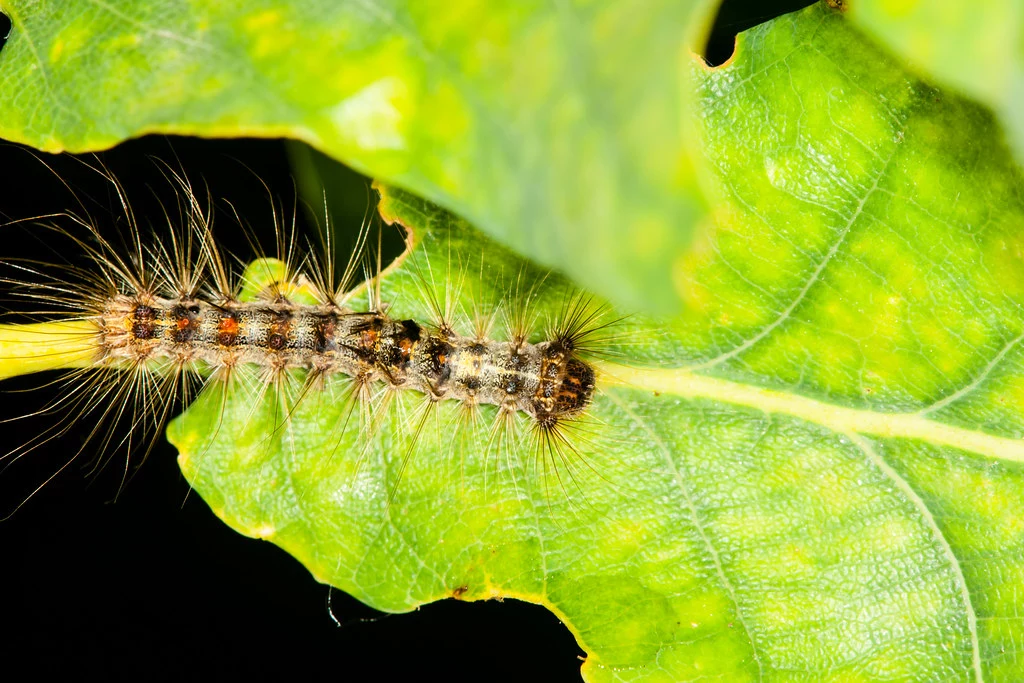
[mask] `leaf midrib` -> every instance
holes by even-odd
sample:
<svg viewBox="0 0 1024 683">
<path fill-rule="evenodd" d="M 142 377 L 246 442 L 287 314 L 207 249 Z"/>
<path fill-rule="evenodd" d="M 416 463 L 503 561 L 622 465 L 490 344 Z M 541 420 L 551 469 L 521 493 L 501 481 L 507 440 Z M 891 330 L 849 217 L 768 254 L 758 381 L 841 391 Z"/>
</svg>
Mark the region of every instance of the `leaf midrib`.
<svg viewBox="0 0 1024 683">
<path fill-rule="evenodd" d="M 914 440 L 940 447 L 949 447 L 1008 462 L 1024 463 L 1024 440 L 1007 438 L 931 420 L 921 412 L 880 412 L 846 407 L 808 397 L 698 374 L 686 369 L 661 369 L 635 368 L 600 362 L 597 366 L 606 385 L 647 390 L 688 398 L 703 398 L 760 410 L 768 414 L 782 414 L 819 425 L 837 433 L 858 434 L 878 437 Z"/>
</svg>

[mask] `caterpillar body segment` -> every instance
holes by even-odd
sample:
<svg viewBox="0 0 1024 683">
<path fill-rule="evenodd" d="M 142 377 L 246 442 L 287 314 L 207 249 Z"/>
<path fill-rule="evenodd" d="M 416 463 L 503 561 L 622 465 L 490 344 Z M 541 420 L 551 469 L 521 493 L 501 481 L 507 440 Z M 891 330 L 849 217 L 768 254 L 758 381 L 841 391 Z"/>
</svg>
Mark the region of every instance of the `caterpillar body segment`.
<svg viewBox="0 0 1024 683">
<path fill-rule="evenodd" d="M 103 362 L 141 364 L 169 360 L 181 365 L 196 363 L 211 368 L 250 364 L 276 371 L 303 369 L 324 375 L 343 374 L 363 382 L 384 382 L 396 389 L 418 391 L 434 400 L 450 399 L 501 406 L 502 410 L 526 412 L 545 428 L 583 412 L 591 401 L 595 387 L 594 368 L 576 357 L 567 339 L 535 343 L 499 341 L 462 336 L 443 328 L 436 331 L 413 320 L 393 320 L 384 313 L 352 311 L 333 304 L 309 305 L 286 301 L 226 302 L 218 304 L 203 300 L 120 294 L 112 298 L 98 317 Z"/>
</svg>

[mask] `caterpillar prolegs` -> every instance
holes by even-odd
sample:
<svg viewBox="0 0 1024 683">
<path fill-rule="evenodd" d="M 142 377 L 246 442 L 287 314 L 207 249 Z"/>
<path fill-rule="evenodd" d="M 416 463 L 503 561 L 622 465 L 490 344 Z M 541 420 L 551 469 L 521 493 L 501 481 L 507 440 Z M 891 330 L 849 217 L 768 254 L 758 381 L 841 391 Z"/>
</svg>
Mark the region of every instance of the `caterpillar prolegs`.
<svg viewBox="0 0 1024 683">
<path fill-rule="evenodd" d="M 587 459 L 579 447 L 590 438 L 587 412 L 599 383 L 592 357 L 607 347 L 611 318 L 606 308 L 561 282 L 526 266 L 513 270 L 494 265 L 499 247 L 491 245 L 470 255 L 456 246 L 459 226 L 447 226 L 430 235 L 434 250 L 424 250 L 422 235 L 407 234 L 407 251 L 383 273 L 372 245 L 374 230 L 364 226 L 348 264 L 336 274 L 331 236 L 302 244 L 279 210 L 269 212 L 277 239 L 276 258 L 261 257 L 244 269 L 220 247 L 210 219 L 210 208 L 184 176 L 167 167 L 164 172 L 180 193 L 179 205 L 157 238 L 147 242 L 117 179 L 109 177 L 127 228 L 120 244 L 85 214 L 68 213 L 37 228 L 71 241 L 85 257 L 84 263 L 56 268 L 36 262 L 11 262 L 4 281 L 11 293 L 47 306 L 35 312 L 38 324 L 0 329 L 0 348 L 10 375 L 20 366 L 75 368 L 63 378 L 65 390 L 44 412 L 59 415 L 58 421 L 4 457 L 10 463 L 64 433 L 75 420 L 88 419 L 97 425 L 89 438 L 102 452 L 143 451 L 180 404 L 188 404 L 198 391 L 218 392 L 222 402 L 244 390 L 253 411 L 269 401 L 277 417 L 252 424 L 254 430 L 272 433 L 287 425 L 302 403 L 343 403 L 334 424 L 325 425 L 324 460 L 349 457 L 361 463 L 368 457 L 369 441 L 389 412 L 404 409 L 405 443 L 398 446 L 402 465 L 388 495 L 393 495 L 427 425 L 447 433 L 452 451 L 481 448 L 497 458 L 529 460 L 564 489 Z M 401 316 L 402 303 L 388 300 L 388 278 L 414 283 L 425 315 Z M 541 332 L 537 307 L 541 292 L 561 291 Z M 485 437 L 467 445 L 463 432 L 481 422 L 483 412 L 492 412 Z M 338 453 L 343 434 L 355 431 L 363 445 Z M 460 406 L 440 421 L 435 408 L 445 403 Z M 414 396 L 418 406 L 394 399 L 400 393 Z M 127 425 L 123 432 L 107 428 L 117 422 Z M 220 430 L 219 418 L 208 428 Z"/>
</svg>

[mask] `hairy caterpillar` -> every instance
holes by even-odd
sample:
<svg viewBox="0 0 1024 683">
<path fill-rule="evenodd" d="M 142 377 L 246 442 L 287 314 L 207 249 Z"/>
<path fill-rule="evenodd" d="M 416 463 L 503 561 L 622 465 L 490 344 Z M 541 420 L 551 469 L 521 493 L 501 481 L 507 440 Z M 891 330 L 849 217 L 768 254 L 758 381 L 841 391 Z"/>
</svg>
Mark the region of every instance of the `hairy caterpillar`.
<svg viewBox="0 0 1024 683">
<path fill-rule="evenodd" d="M 241 273 L 215 240 L 209 216 L 189 181 L 168 166 L 163 171 L 181 194 L 177 221 L 171 220 L 167 235 L 145 243 L 125 191 L 114 177 L 107 175 L 128 226 L 123 248 L 105 236 L 90 217 L 65 213 L 84 237 L 56 224 L 48 227 L 72 241 L 88 263 L 51 272 L 44 265 L 13 263 L 15 274 L 4 278 L 12 293 L 72 313 L 32 325 L 0 329 L 7 374 L 51 367 L 76 368 L 65 380 L 66 392 L 44 411 L 64 416 L 56 424 L 4 456 L 12 462 L 61 434 L 83 415 L 97 424 L 81 448 L 95 441 L 103 453 L 144 442 L 143 457 L 175 407 L 209 385 L 247 385 L 257 403 L 269 392 L 292 396 L 280 419 L 287 420 L 298 403 L 340 379 L 345 383 L 342 396 L 364 440 L 377 428 L 395 393 L 410 391 L 422 397 L 423 404 L 408 421 L 412 437 L 402 457 L 412 458 L 418 437 L 437 403 L 452 400 L 462 405 L 461 417 L 449 427 L 477 422 L 480 405 L 497 407 L 485 447 L 530 457 L 558 476 L 580 462 L 577 431 L 596 390 L 596 372 L 586 358 L 602 351 L 608 327 L 607 311 L 579 293 L 564 293 L 557 318 L 538 339 L 532 304 L 540 277 L 509 276 L 503 306 L 473 303 L 471 315 L 461 314 L 461 290 L 473 269 L 447 262 L 439 294 L 432 264 L 413 270 L 433 315 L 429 320 L 393 317 L 381 293 L 380 257 L 366 259 L 368 232 L 364 227 L 345 269 L 336 277 L 330 234 L 320 248 L 300 249 L 294 228 L 286 228 L 277 209 L 272 213 L 278 259 L 260 258 Z M 530 439 L 513 433 L 522 426 L 516 415 L 529 417 Z M 361 265 L 365 276 L 362 286 L 352 287 Z M 126 435 L 106 427 L 126 421 Z M 504 337 L 495 337 L 498 319 L 504 319 Z M 366 296 L 365 306 L 353 305 L 357 294 Z"/>
<path fill-rule="evenodd" d="M 329 652 L 394 674 L 452 672 L 451 642 L 460 643 L 459 668 L 476 671 L 492 664 L 495 643 L 522 654 L 502 665 L 517 678 L 562 671 L 567 678 L 578 676 L 580 650 L 567 630 L 545 609 L 520 603 L 439 603 L 407 618 L 357 623 L 375 612 L 335 590 L 332 610 L 346 627 L 337 630 L 325 607 L 326 588 L 270 544 L 250 542 L 213 519 L 198 495 L 189 493 L 157 422 L 193 401 L 202 385 L 216 389 L 204 404 L 217 406 L 217 390 L 236 385 L 238 395 L 271 403 L 275 393 L 298 395 L 304 408 L 349 396 L 343 375 L 325 382 L 324 389 L 301 394 L 305 370 L 282 372 L 279 387 L 269 377 L 240 368 L 232 382 L 212 381 L 208 369 L 175 385 L 159 374 L 140 374 L 138 391 L 128 386 L 124 369 L 96 371 L 80 368 L 4 380 L 0 387 L 7 401 L 0 428 L 5 451 L 36 438 L 37 448 L 15 462 L 23 447 L 0 465 L 14 464 L 0 475 L 2 517 L 32 495 L 31 506 L 0 525 L 9 560 L 2 567 L 4 612 L 20 626 L 4 645 L 38 670 L 61 670 L 73 661 L 76 672 L 151 671 L 159 655 L 170 677 L 223 670 L 232 676 L 277 671 L 300 677 L 307 666 L 311 675 Z M 478 321 L 494 323 L 488 335 L 500 340 L 507 325 L 515 322 L 535 332 L 530 341 L 543 341 L 543 320 L 565 321 L 568 304 L 581 301 L 556 277 L 518 267 L 487 268 L 501 259 L 491 252 L 483 264 L 460 243 L 450 244 L 437 233 L 432 258 L 409 270 L 393 273 L 379 286 L 391 313 L 427 324 L 439 309 L 455 328 L 475 335 Z M 439 401 L 432 413 L 457 416 L 424 423 L 427 443 L 439 428 L 450 441 L 440 460 L 426 448 L 409 451 L 416 439 L 368 441 L 374 423 L 401 420 L 399 404 L 427 405 L 417 392 L 389 390 L 379 381 L 368 401 L 352 401 L 348 432 L 362 447 L 322 452 L 323 463 L 384 457 L 373 449 L 385 445 L 391 458 L 406 458 L 441 471 L 455 489 L 462 486 L 461 459 L 471 449 L 491 449 L 483 458 L 498 469 L 503 437 L 517 443 L 510 454 L 534 459 L 541 445 L 531 419 L 518 410 L 507 423 L 495 423 L 500 408 L 484 404 L 471 411 L 456 401 Z M 129 261 L 135 234 L 168 245 L 185 221 L 173 202 L 182 196 L 139 151 L 166 157 L 166 143 L 150 138 L 102 155 L 125 185 L 138 223 L 131 228 L 110 182 L 65 156 L 47 160 L 88 205 L 73 213 L 95 224 L 111 247 Z M 21 282 L 21 296 L 1 322 L 48 322 L 82 315 L 59 305 L 96 288 L 62 291 L 85 274 L 105 272 L 81 254 L 75 237 L 95 246 L 88 227 L 56 214 L 53 227 L 4 225 L 0 277 Z M 246 221 L 267 231 L 274 224 L 262 186 L 246 171 L 247 181 L 229 181 L 239 168 L 233 160 L 216 162 L 223 151 L 240 157 L 283 196 L 291 191 L 287 176 L 269 180 L 286 161 L 270 142 L 214 143 L 177 140 L 174 147 L 192 177 L 218 178 L 217 192 L 229 197 Z M 1 219 L 62 212 L 75 204 L 63 187 L 33 159 L 15 166 L 23 184 L 49 196 L 34 204 L 30 192 L 5 195 Z M 284 266 L 268 259 L 245 269 L 243 263 L 226 263 L 245 298 L 254 297 L 265 283 L 283 280 Z M 235 242 L 221 248 L 236 254 L 253 253 L 230 208 L 218 203 L 216 238 Z M 59 353 L 90 339 L 69 322 L 27 336 Z M 589 409 L 559 432 L 587 459 L 598 457 L 585 441 L 593 426 Z M 116 403 L 118 388 L 150 401 L 119 400 L 123 412 L 119 427 L 99 423 L 103 409 Z M 563 472 L 568 497 L 550 480 L 552 502 L 577 505 L 590 490 L 584 480 L 580 495 Z M 75 476 L 50 477 L 62 466 L 107 468 L 101 478 L 88 469 L 88 487 Z M 22 349 L 17 364 L 44 370 L 55 359 L 47 352 L 27 358 Z M 367 310 L 378 288 L 364 286 L 350 302 Z M 348 224 L 357 226 L 365 208 L 360 184 Z M 100 400 L 92 414 L 68 402 L 76 397 Z M 166 221 L 161 206 L 149 196 L 148 185 L 154 185 L 172 218 Z M 391 480 L 402 495 L 418 484 L 412 472 L 404 483 Z M 602 333 L 593 333 L 583 343 L 601 353 Z M 252 643 L 273 642 L 258 659 L 252 658 Z M 571 448 L 561 447 L 569 466 L 583 463 Z M 0 297 L 9 300 L 14 284 L 0 283 Z M 297 276 L 310 273 L 296 252 Z M 44 480 L 50 482 L 35 497 L 31 491 Z M 308 295 L 304 280 L 294 296 Z M 407 658 L 391 657 L 398 646 Z M 471 436 L 476 421 L 483 436 Z M 53 658 L 58 648 L 68 659 Z M 105 505 L 117 493 L 117 505 Z"/>
</svg>

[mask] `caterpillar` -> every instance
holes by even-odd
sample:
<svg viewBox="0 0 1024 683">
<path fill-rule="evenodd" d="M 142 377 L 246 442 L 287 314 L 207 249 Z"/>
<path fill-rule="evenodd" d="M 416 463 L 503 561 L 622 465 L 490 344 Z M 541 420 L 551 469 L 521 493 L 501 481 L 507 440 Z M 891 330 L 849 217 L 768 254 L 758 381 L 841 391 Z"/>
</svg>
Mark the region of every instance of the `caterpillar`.
<svg viewBox="0 0 1024 683">
<path fill-rule="evenodd" d="M 250 384 L 254 403 L 269 391 L 297 397 L 280 415 L 286 421 L 301 402 L 339 380 L 346 384 L 342 395 L 366 445 L 398 392 L 411 392 L 423 401 L 408 425 L 412 436 L 402 462 L 414 456 L 416 440 L 436 405 L 453 401 L 462 407 L 453 430 L 477 421 L 481 405 L 497 409 L 485 448 L 518 449 L 522 416 L 530 423 L 526 452 L 547 469 L 572 475 L 574 463 L 589 464 L 579 451 L 589 407 L 598 388 L 598 374 L 591 359 L 605 350 L 614 323 L 607 307 L 567 287 L 556 317 L 538 338 L 533 304 L 547 276 L 510 275 L 501 306 L 475 304 L 459 330 L 461 288 L 474 268 L 446 263 L 442 294 L 437 293 L 433 266 L 428 261 L 411 270 L 433 316 L 429 320 L 395 317 L 380 291 L 385 273 L 379 252 L 369 248 L 372 221 L 365 222 L 345 267 L 337 275 L 330 226 L 321 240 L 310 240 L 300 248 L 293 214 L 290 228 L 276 205 L 270 216 L 276 238 L 276 258 L 261 256 L 239 273 L 240 261 L 220 248 L 211 223 L 211 202 L 202 203 L 189 180 L 166 163 L 162 171 L 181 197 L 176 220 L 168 220 L 166 236 L 146 242 L 121 182 L 100 167 L 94 169 L 110 183 L 128 229 L 120 245 L 87 215 L 69 212 L 58 217 L 73 227 L 51 222 L 38 227 L 69 239 L 84 256 L 84 264 L 52 269 L 35 261 L 7 264 L 15 271 L 2 279 L 10 294 L 51 306 L 33 314 L 45 320 L 29 325 L 0 327 L 0 363 L 30 369 L 65 368 L 64 391 L 44 412 L 63 416 L 54 424 L 3 457 L 12 463 L 62 433 L 85 415 L 97 425 L 68 464 L 93 441 L 101 452 L 141 450 L 142 461 L 173 411 L 212 385 Z M 415 235 L 406 234 L 407 253 L 416 247 Z M 485 277 L 487 264 L 481 259 L 478 277 Z M 365 306 L 355 306 L 357 296 L 365 296 Z M 127 422 L 124 434 L 112 427 Z M 365 458 L 365 444 L 355 456 Z"/>
</svg>

